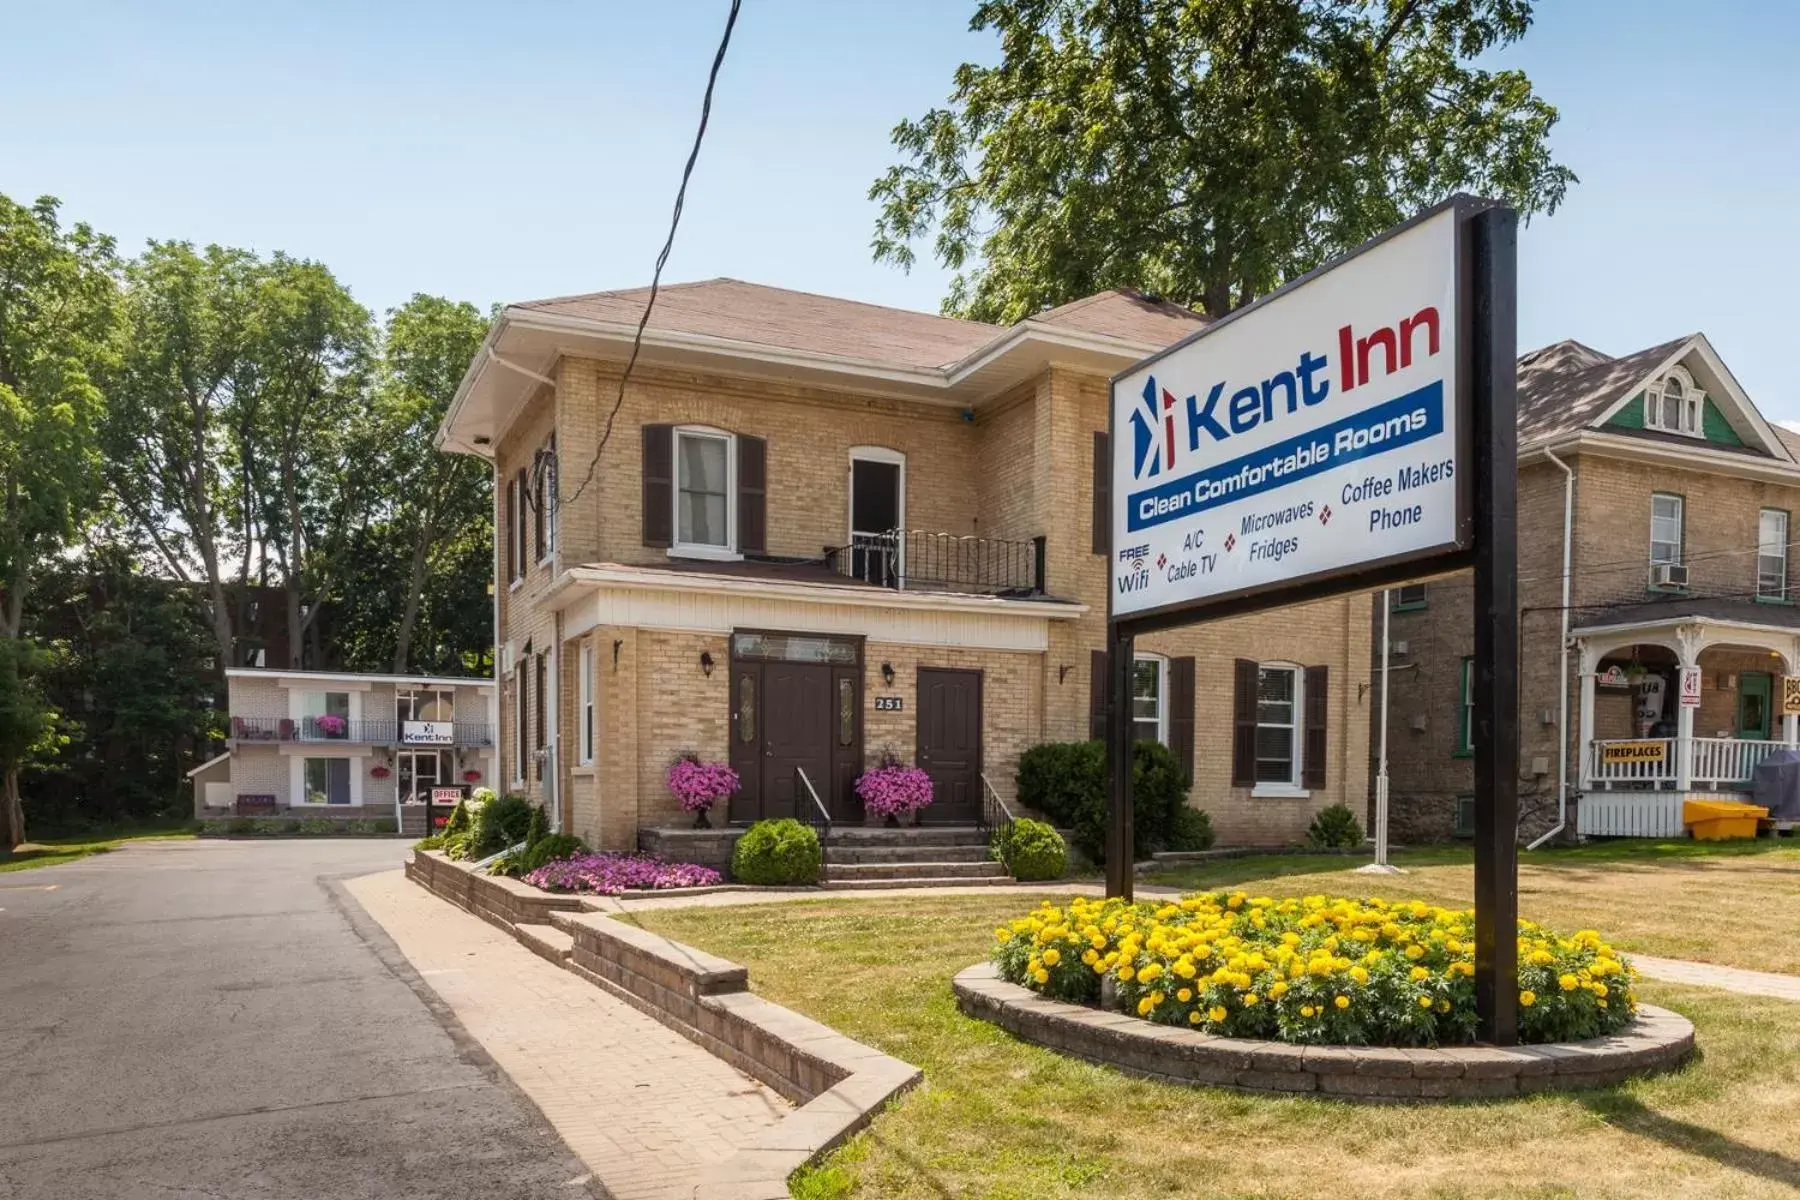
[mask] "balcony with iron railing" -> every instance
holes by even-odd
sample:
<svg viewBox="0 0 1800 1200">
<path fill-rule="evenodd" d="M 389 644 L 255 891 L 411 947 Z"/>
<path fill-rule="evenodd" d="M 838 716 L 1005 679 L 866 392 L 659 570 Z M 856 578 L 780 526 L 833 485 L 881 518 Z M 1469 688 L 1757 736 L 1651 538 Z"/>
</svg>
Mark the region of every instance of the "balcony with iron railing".
<svg viewBox="0 0 1800 1200">
<path fill-rule="evenodd" d="M 355 720 L 327 715 L 297 718 L 231 717 L 230 737 L 236 742 L 311 743 L 358 745 L 441 747 L 490 747 L 494 745 L 494 730 L 491 724 L 468 722 L 426 722 L 367 719 Z"/>
<path fill-rule="evenodd" d="M 894 589 L 973 593 L 1019 598 L 1039 597 L 1044 594 L 1046 538 L 1014 540 L 916 530 L 898 530 L 853 534 L 850 544 L 826 549 L 825 562 L 839 574 L 872 585 Z"/>
</svg>

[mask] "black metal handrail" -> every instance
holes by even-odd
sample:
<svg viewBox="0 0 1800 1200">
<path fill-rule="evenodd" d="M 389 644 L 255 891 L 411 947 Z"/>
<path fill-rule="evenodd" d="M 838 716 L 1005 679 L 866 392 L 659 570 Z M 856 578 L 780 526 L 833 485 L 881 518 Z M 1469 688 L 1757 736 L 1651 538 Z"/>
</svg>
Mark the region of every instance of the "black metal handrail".
<svg viewBox="0 0 1800 1200">
<path fill-rule="evenodd" d="M 978 823 L 981 828 L 988 830 L 1002 829 L 1010 825 L 1016 818 L 1009 807 L 993 786 L 984 771 L 980 775 L 982 791 L 982 802 Z"/>
<path fill-rule="evenodd" d="M 350 743 L 381 745 L 487 747 L 494 745 L 494 727 L 488 723 L 452 722 L 450 742 L 410 742 L 404 739 L 402 723 L 390 720 L 351 720 L 333 716 L 278 718 L 233 716 L 230 722 L 230 737 L 239 741 Z"/>
<path fill-rule="evenodd" d="M 804 798 L 801 793 L 801 786 L 796 786 L 795 808 L 798 819 L 819 829 L 822 838 L 830 832 L 832 819 L 829 811 L 820 798 L 810 779 L 802 767 L 795 766 L 795 777 L 799 785 L 804 786 Z M 810 798 L 810 805 L 801 801 Z"/>
<path fill-rule="evenodd" d="M 850 544 L 826 550 L 826 563 L 841 574 L 875 585 L 900 590 L 919 587 L 1018 596 L 1044 594 L 1046 539 L 1015 540 L 927 531 L 895 529 L 881 532 L 853 534 Z"/>
</svg>

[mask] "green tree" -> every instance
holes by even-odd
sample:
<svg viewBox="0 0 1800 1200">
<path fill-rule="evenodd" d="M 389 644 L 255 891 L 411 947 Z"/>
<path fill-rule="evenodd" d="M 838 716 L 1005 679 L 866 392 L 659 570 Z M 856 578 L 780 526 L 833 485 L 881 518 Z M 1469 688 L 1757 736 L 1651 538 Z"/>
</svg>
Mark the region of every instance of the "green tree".
<svg viewBox="0 0 1800 1200">
<path fill-rule="evenodd" d="M 904 158 L 870 189 L 881 206 L 873 246 L 877 258 L 910 267 L 916 242 L 930 237 L 936 258 L 957 272 L 944 309 L 970 318 L 1007 323 L 1107 287 L 1135 286 L 1219 317 L 1452 193 L 1470 191 L 1504 198 L 1523 214 L 1554 211 L 1575 177 L 1552 159 L 1546 139 L 1558 116 L 1520 71 L 1475 69 L 1471 60 L 1524 36 L 1533 17 L 1531 0 L 984 0 L 971 28 L 998 32 L 1003 57 L 996 66 L 966 63 L 956 70 L 950 105 L 897 125 L 892 140 Z"/>
<path fill-rule="evenodd" d="M 79 536 L 99 499 L 99 477 L 95 429 L 104 405 L 97 379 L 106 372 L 108 346 L 115 315 L 116 284 L 113 242 L 82 223 L 62 230 L 57 218 L 57 201 L 45 197 L 28 209 L 0 194 L 0 775 L 0 849 L 24 840 L 24 814 L 18 774 L 27 755 L 41 750 L 56 734 L 56 716 L 33 677 L 41 656 L 23 637 L 24 608 L 35 577 Z"/>
</svg>

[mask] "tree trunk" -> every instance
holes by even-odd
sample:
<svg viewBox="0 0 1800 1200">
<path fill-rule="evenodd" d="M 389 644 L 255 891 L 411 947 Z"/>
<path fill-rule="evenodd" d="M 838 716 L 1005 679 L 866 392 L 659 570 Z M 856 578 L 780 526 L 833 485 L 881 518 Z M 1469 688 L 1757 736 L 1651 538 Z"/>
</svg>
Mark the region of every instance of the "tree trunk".
<svg viewBox="0 0 1800 1200">
<path fill-rule="evenodd" d="M 14 765 L 6 770 L 3 783 L 0 787 L 0 851 L 10 851 L 25 840 L 25 823 L 19 784 L 19 771 Z"/>
<path fill-rule="evenodd" d="M 413 633 L 420 607 L 422 591 L 426 582 L 428 562 L 428 548 L 435 539 L 435 522 L 427 519 L 415 540 L 409 574 L 409 581 L 397 636 L 393 669 L 395 674 L 407 674 Z"/>
</svg>

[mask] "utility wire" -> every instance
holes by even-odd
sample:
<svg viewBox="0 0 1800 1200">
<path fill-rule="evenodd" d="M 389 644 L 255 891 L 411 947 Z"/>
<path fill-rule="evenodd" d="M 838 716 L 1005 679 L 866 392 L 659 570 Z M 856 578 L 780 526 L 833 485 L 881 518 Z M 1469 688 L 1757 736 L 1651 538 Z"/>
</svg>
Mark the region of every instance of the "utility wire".
<svg viewBox="0 0 1800 1200">
<path fill-rule="evenodd" d="M 559 496 L 558 507 L 575 504 L 592 481 L 622 405 L 629 380 L 640 353 L 643 336 L 659 293 L 661 276 L 671 253 L 685 204 L 685 197 L 709 122 L 715 88 L 740 11 L 741 0 L 732 0 L 722 37 L 713 57 L 703 97 L 700 117 L 691 148 L 682 172 L 667 235 L 656 261 L 648 296 L 636 328 L 624 369 L 620 377 L 614 402 L 607 416 L 602 433 L 581 481 L 570 495 Z"/>
</svg>

